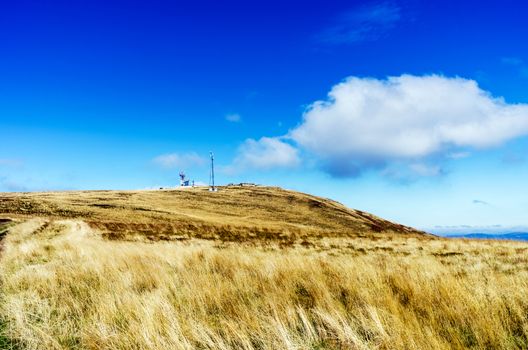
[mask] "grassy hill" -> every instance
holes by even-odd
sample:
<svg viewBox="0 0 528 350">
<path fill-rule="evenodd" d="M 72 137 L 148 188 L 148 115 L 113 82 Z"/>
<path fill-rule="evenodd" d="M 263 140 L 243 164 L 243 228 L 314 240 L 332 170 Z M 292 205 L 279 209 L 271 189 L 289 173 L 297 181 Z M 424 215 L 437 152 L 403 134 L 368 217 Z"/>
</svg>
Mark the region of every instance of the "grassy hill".
<svg viewBox="0 0 528 350">
<path fill-rule="evenodd" d="M 379 233 L 413 235 L 425 234 L 411 228 L 391 222 L 361 211 L 350 209 L 335 201 L 297 192 L 274 187 L 221 187 L 219 191 L 213 193 L 204 188 L 191 188 L 172 190 L 140 191 L 98 191 L 8 194 L 0 194 L 0 213 L 22 216 L 35 216 L 59 218 L 82 219 L 92 227 L 102 232 L 105 237 L 113 239 L 131 239 L 146 238 L 152 240 L 179 240 L 192 238 L 215 239 L 228 241 L 265 240 L 278 240 L 289 242 L 309 238 L 366 236 Z"/>
<path fill-rule="evenodd" d="M 228 187 L 214 194 L 201 189 L 146 191 L 100 191 L 0 194 L 0 349 L 266 349 L 524 349 L 528 343 L 528 243 L 520 242 L 450 239 L 436 237 L 345 207 L 334 201 L 276 188 Z"/>
</svg>

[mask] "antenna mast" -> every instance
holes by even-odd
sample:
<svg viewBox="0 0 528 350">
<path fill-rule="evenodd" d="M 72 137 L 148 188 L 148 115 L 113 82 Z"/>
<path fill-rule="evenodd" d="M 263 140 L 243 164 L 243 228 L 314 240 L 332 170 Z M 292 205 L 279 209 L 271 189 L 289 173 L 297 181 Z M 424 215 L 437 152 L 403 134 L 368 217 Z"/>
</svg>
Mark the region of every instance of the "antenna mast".
<svg viewBox="0 0 528 350">
<path fill-rule="evenodd" d="M 213 152 L 210 152 L 211 165 L 210 178 L 210 186 L 209 191 L 217 191 L 214 180 L 214 156 Z"/>
<path fill-rule="evenodd" d="M 185 186 L 185 173 L 182 171 L 181 170 L 179 174 L 180 178 L 180 185 L 181 187 Z"/>
</svg>

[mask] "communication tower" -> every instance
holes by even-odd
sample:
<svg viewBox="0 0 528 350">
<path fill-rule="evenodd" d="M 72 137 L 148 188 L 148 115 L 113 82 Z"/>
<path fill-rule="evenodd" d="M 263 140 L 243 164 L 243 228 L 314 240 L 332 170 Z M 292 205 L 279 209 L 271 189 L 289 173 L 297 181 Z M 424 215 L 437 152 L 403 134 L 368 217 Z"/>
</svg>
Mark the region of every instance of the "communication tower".
<svg viewBox="0 0 528 350">
<path fill-rule="evenodd" d="M 209 191 L 211 191 L 216 192 L 217 190 L 216 186 L 215 188 L 214 175 L 214 156 L 213 152 L 210 152 L 211 165 L 210 174 L 210 186 Z"/>
</svg>

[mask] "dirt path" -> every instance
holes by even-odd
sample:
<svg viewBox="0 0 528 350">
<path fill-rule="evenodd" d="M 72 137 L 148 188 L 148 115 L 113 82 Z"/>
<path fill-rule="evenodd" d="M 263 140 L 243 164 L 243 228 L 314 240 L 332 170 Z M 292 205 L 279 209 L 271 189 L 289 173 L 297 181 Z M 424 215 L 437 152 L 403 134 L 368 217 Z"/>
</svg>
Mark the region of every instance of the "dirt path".
<svg viewBox="0 0 528 350">
<path fill-rule="evenodd" d="M 7 241 L 11 235 L 15 236 L 19 239 L 35 233 L 36 231 L 40 230 L 50 224 L 49 220 L 42 218 L 33 218 L 26 221 L 21 222 L 17 224 L 15 220 L 9 220 L 9 222 L 4 222 L 7 224 L 2 226 L 4 230 L 8 224 L 10 229 L 2 231 L 2 227 L 0 227 L 0 232 L 3 234 L 0 234 L 0 258 L 2 254 L 6 247 L 6 239 Z"/>
<path fill-rule="evenodd" d="M 0 258 L 4 249 L 4 240 L 8 232 L 8 227 L 12 222 L 12 220 L 7 218 L 0 218 Z"/>
<path fill-rule="evenodd" d="M 3 233 L 0 237 L 0 257 L 1 259 L 4 248 L 4 239 L 5 235 Z"/>
<path fill-rule="evenodd" d="M 92 238 L 98 236 L 98 234 L 85 222 L 81 220 L 59 220 L 54 222 L 54 224 L 62 225 L 66 226 L 64 231 L 64 235 L 70 239 L 77 239 Z"/>
<path fill-rule="evenodd" d="M 88 238 L 94 238 L 101 237 L 100 233 L 93 229 L 85 222 L 81 220 L 51 220 L 43 218 L 34 218 L 18 223 L 13 220 L 0 218 L 0 259 L 5 250 L 7 241 L 10 239 L 21 240 L 31 235 L 36 234 L 48 228 L 53 229 L 59 225 L 62 237 L 69 240 L 78 241 Z"/>
</svg>

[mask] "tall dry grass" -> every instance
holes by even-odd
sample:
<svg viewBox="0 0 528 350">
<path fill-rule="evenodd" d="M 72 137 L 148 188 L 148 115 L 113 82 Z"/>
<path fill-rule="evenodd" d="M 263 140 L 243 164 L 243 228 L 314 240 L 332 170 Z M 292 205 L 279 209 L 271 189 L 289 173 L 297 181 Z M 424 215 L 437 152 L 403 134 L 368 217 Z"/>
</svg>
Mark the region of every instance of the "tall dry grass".
<svg viewBox="0 0 528 350">
<path fill-rule="evenodd" d="M 254 246 L 200 241 L 148 243 L 105 241 L 79 221 L 46 222 L 42 219 L 35 219 L 15 227 L 7 237 L 0 265 L 1 285 L 0 306 L 4 348 L 11 346 L 24 349 L 372 349 L 455 349 L 459 348 L 496 349 L 526 348 L 528 343 L 528 270 L 527 245 L 512 243 L 401 239 L 382 240 L 358 239 L 326 241 L 307 247 Z"/>
</svg>

